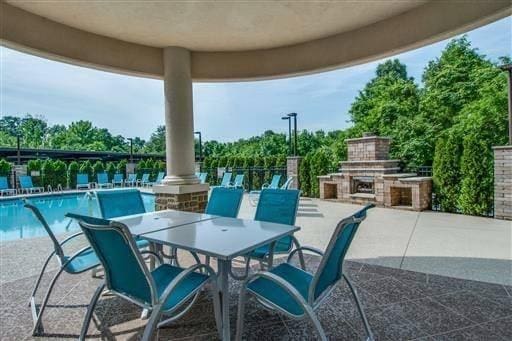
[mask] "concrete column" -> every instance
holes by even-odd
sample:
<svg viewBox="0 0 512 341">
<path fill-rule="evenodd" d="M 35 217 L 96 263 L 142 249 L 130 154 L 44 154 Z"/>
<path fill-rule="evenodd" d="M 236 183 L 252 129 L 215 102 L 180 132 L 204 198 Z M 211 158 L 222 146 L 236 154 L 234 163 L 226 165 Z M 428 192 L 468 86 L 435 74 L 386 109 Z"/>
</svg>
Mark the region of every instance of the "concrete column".
<svg viewBox="0 0 512 341">
<path fill-rule="evenodd" d="M 165 185 L 184 184 L 197 184 L 199 181 L 195 174 L 194 139 L 193 106 L 192 81 L 191 77 L 190 52 L 186 49 L 178 47 L 166 47 L 163 54 L 164 68 L 165 117 L 166 133 L 166 146 L 167 174 L 163 181 Z"/>
<path fill-rule="evenodd" d="M 152 186 L 156 196 L 156 210 L 171 209 L 198 212 L 203 212 L 207 203 L 209 186 L 205 184 L 200 184 L 198 179 L 195 175 L 194 134 L 192 81 L 191 75 L 190 50 L 178 47 L 166 47 L 163 52 L 165 109 L 166 141 L 166 162 L 167 174 L 160 185 Z"/>
</svg>

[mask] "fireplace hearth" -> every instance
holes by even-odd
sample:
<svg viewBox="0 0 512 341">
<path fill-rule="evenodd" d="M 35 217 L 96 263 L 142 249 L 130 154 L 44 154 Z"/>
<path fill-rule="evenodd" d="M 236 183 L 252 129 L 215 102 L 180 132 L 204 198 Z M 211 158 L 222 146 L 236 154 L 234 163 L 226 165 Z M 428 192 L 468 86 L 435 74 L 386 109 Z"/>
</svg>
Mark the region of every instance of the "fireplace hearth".
<svg viewBox="0 0 512 341">
<path fill-rule="evenodd" d="M 351 203 L 364 204 L 370 202 L 379 206 L 392 207 L 420 211 L 430 208 L 431 202 L 432 181 L 431 177 L 419 177 L 413 173 L 400 173 L 400 160 L 393 160 L 389 158 L 390 138 L 377 136 L 366 133 L 362 138 L 351 139 L 347 140 L 348 148 L 348 160 L 340 163 L 340 172 L 319 177 L 321 199 L 328 199 Z"/>
</svg>

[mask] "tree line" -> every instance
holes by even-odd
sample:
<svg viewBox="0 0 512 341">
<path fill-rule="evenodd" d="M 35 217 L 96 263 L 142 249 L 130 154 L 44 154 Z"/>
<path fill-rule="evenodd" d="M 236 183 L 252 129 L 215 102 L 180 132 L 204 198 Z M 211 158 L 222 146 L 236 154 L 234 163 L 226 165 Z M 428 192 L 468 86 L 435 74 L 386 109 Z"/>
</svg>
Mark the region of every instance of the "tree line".
<svg viewBox="0 0 512 341">
<path fill-rule="evenodd" d="M 478 51 L 465 36 L 451 41 L 438 57 L 428 62 L 418 83 L 408 75 L 406 66 L 397 59 L 388 60 L 378 65 L 374 76 L 357 95 L 348 112 L 353 126 L 343 130 L 313 132 L 304 130 L 297 134 L 297 153 L 304 157 L 299 176 L 303 194 L 316 197 L 319 191 L 316 177 L 337 170 L 340 161 L 346 160 L 347 154 L 346 138 L 361 137 L 363 132 L 371 132 L 392 138 L 391 157 L 402 160 L 406 170 L 413 170 L 420 166 L 433 166 L 435 192 L 442 210 L 467 214 L 486 215 L 492 209 L 493 197 L 493 163 L 492 146 L 507 144 L 507 83 L 506 74 L 500 71 L 497 64 Z M 44 147 L 61 149 L 129 151 L 129 143 L 121 136 L 114 136 L 108 130 L 95 127 L 88 121 L 73 122 L 68 126 L 57 125 L 49 127 L 43 118 L 29 115 L 23 118 L 7 116 L 0 119 L 0 145 L 14 146 L 16 134 L 22 132 L 24 146 L 37 148 Z M 287 134 L 266 131 L 262 135 L 231 142 L 207 141 L 203 143 L 204 167 L 209 168 L 236 165 L 276 165 L 276 159 L 284 160 L 288 152 Z M 134 151 L 163 153 L 165 148 L 165 128 L 160 125 L 147 142 L 139 138 L 134 139 Z M 511 63 L 508 56 L 501 58 L 500 63 Z"/>
</svg>

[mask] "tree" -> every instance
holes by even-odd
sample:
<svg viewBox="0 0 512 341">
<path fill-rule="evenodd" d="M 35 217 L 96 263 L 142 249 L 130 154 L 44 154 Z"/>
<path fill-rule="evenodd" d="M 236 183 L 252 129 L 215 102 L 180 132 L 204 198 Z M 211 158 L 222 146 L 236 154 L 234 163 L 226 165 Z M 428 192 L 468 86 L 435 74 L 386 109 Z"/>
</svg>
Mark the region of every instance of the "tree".
<svg viewBox="0 0 512 341">
<path fill-rule="evenodd" d="M 151 136 L 144 148 L 145 152 L 152 153 L 164 153 L 165 151 L 165 126 L 158 126 L 156 130 Z"/>
<path fill-rule="evenodd" d="M 460 160 L 462 152 L 462 140 L 457 129 L 451 129 L 444 134 L 438 140 L 436 144 L 433 166 L 433 179 L 436 192 L 440 204 L 443 211 L 450 212 L 457 212 L 457 206 L 458 196 L 460 192 L 460 183 L 461 179 L 460 168 Z"/>
</svg>

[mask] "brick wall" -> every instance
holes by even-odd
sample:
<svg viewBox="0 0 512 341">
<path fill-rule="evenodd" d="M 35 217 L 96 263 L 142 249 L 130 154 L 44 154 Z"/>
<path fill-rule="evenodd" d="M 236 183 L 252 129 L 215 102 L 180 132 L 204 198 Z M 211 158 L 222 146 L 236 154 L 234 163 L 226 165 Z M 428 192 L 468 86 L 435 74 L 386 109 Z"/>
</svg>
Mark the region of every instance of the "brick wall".
<svg viewBox="0 0 512 341">
<path fill-rule="evenodd" d="M 158 212 L 160 210 L 171 209 L 191 212 L 204 213 L 208 199 L 208 191 L 203 191 L 205 192 L 201 192 L 178 194 L 160 193 L 156 193 L 155 204 L 155 208 Z"/>
<path fill-rule="evenodd" d="M 299 175 L 300 166 L 302 159 L 303 158 L 298 156 L 294 156 L 292 157 L 287 157 L 287 175 L 288 177 L 292 177 L 294 179 L 289 188 L 292 189 L 298 189 L 300 188 Z"/>
<path fill-rule="evenodd" d="M 373 136 L 371 137 L 366 137 L 354 139 L 347 139 L 348 149 L 348 161 L 356 161 L 379 160 L 389 160 L 389 151 L 391 139 L 387 137 L 381 137 Z"/>
<path fill-rule="evenodd" d="M 512 146 L 503 146 L 501 147 L 494 147 L 494 212 L 495 218 L 500 219 L 512 220 Z"/>
</svg>

